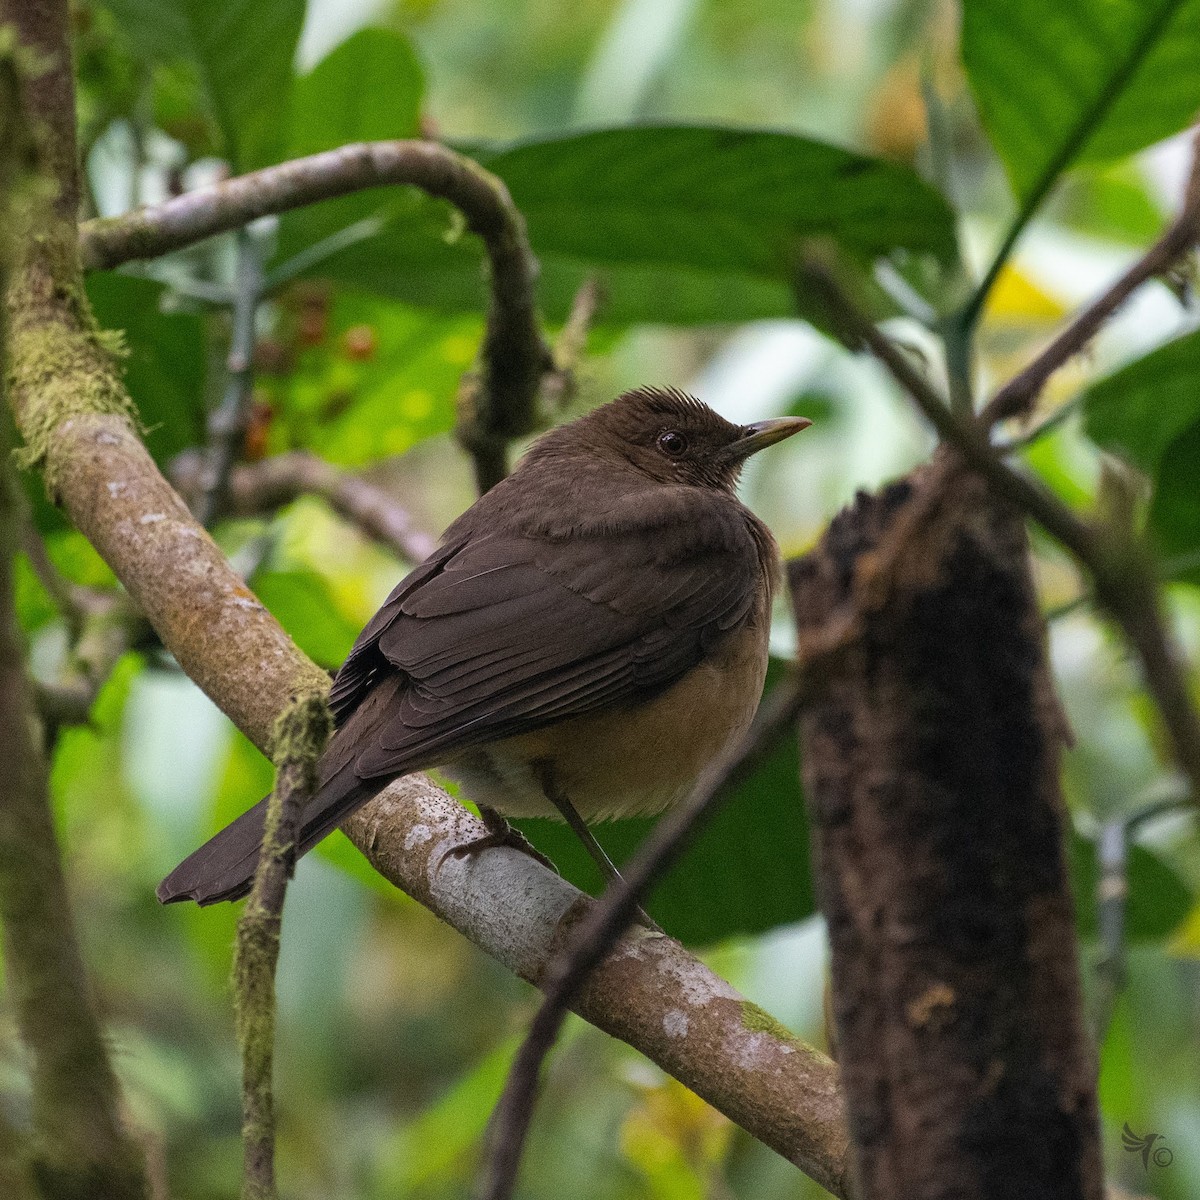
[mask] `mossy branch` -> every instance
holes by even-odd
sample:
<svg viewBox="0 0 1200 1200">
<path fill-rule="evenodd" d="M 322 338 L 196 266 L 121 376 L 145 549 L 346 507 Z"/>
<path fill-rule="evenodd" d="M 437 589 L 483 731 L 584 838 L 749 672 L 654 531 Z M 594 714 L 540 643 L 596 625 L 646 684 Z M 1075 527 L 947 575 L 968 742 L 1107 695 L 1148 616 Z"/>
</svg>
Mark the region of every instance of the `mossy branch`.
<svg viewBox="0 0 1200 1200">
<path fill-rule="evenodd" d="M 525 222 L 502 181 L 472 160 L 434 142 L 413 140 L 353 144 L 263 169 L 120 216 L 87 222 L 78 233 L 87 267 L 109 267 L 137 259 L 153 258 L 221 232 L 236 229 L 263 215 L 279 213 L 377 186 L 412 186 L 455 206 L 469 230 L 483 241 L 489 272 L 490 300 L 478 371 L 466 377 L 460 409 L 459 438 L 474 456 L 480 479 L 493 481 L 506 471 L 508 442 L 539 427 L 538 392 L 543 379 L 555 371 L 554 359 L 541 331 L 534 292 L 539 267 L 528 241 Z"/>
<path fill-rule="evenodd" d="M 48 770 L 39 744 L 24 667 L 22 639 L 15 612 L 13 567 L 23 514 L 11 472 L 7 422 L 0 422 L 0 746 L 4 747 L 6 783 L 0 791 L 0 919 L 6 975 L 21 1036 L 31 1054 L 33 1138 L 27 1165 L 38 1194 L 47 1200 L 102 1196 L 120 1200 L 140 1200 L 148 1194 L 143 1160 L 119 1118 L 118 1087 L 90 998 L 84 966 L 75 934 L 48 793 Z M 11 231 L 21 224 L 38 181 L 28 187 L 25 174 L 47 160 L 46 147 L 34 140 L 20 114 L 31 110 L 27 73 L 21 71 L 15 45 L 0 45 L 0 235 L 0 293 L 4 292 L 10 259 L 20 248 Z M 0 30 L 28 50 L 45 50 L 54 28 L 41 4 L 19 5 L 15 14 L 0 4 Z M 15 1194 L 29 1190 L 23 1165 L 13 1162 L 11 1139 L 5 1137 L 0 1171 Z M 7 339 L 0 312 L 0 366 Z M 58 44 L 59 59 L 69 64 L 64 42 Z M 60 13 L 65 31 L 66 5 Z"/>
<path fill-rule="evenodd" d="M 233 969 L 237 1032 L 242 1054 L 244 1174 L 242 1200 L 274 1200 L 276 1193 L 274 1165 L 275 1123 L 272 1080 L 275 1021 L 275 976 L 287 884 L 293 872 L 300 814 L 316 783 L 316 765 L 331 732 L 331 718 L 324 692 L 310 692 L 291 698 L 276 723 L 273 755 L 277 768 L 276 784 L 269 800 L 262 849 L 251 892 L 239 920 Z"/>
</svg>

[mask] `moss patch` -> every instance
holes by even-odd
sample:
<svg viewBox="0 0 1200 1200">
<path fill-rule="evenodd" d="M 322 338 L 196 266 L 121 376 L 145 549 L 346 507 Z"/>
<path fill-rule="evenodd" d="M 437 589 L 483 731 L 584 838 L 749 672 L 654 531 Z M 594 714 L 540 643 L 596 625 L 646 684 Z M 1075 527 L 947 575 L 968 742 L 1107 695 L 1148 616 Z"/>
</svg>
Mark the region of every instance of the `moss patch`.
<svg viewBox="0 0 1200 1200">
<path fill-rule="evenodd" d="M 16 400 L 21 431 L 26 445 L 17 454 L 21 466 L 45 465 L 50 494 L 56 491 L 51 447 L 54 430 L 68 417 L 90 414 L 118 414 L 136 425 L 136 411 L 123 386 L 113 352 L 113 338 L 93 330 L 80 331 L 59 320 L 13 331 L 9 385 Z"/>
<path fill-rule="evenodd" d="M 766 1034 L 781 1042 L 794 1046 L 802 1045 L 800 1039 L 775 1018 L 755 1004 L 746 1001 L 742 1004 L 741 1015 L 741 1023 L 744 1028 L 753 1032 Z"/>
</svg>

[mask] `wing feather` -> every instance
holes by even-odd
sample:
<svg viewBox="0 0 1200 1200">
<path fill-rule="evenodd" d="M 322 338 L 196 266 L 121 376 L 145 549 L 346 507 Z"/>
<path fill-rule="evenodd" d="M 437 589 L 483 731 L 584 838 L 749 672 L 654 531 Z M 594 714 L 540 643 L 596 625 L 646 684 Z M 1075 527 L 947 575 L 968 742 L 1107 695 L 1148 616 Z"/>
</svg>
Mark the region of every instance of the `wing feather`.
<svg viewBox="0 0 1200 1200">
<path fill-rule="evenodd" d="M 555 541 L 511 532 L 463 538 L 444 548 L 399 585 L 360 638 L 333 686 L 334 701 L 341 720 L 383 679 L 399 674 L 405 685 L 391 692 L 386 712 L 371 721 L 367 738 L 357 721 L 355 774 L 364 779 L 428 766 L 470 746 L 525 731 L 606 705 L 633 704 L 670 685 L 699 662 L 712 641 L 747 618 L 762 583 L 759 545 L 740 506 L 722 505 L 700 525 L 707 533 L 688 547 L 665 544 L 651 531 L 635 529 L 626 537 L 607 529 Z"/>
</svg>

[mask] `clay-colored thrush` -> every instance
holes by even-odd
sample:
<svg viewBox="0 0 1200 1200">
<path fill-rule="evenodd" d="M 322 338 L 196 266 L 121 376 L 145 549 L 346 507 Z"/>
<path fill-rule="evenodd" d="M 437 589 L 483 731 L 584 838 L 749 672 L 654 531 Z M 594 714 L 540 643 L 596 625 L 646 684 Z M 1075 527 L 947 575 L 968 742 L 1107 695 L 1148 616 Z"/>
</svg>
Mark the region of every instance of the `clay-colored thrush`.
<svg viewBox="0 0 1200 1200">
<path fill-rule="evenodd" d="M 563 815 L 611 873 L 585 822 L 657 812 L 685 798 L 705 766 L 743 734 L 757 709 L 766 670 L 770 603 L 777 572 L 777 548 L 769 531 L 735 496 L 736 481 L 746 457 L 810 425 L 801 417 L 736 426 L 683 392 L 646 388 L 628 394 L 540 437 L 514 471 L 449 526 L 438 549 L 400 583 L 363 631 L 331 686 L 336 731 L 319 765 L 319 787 L 303 809 L 298 850 L 303 854 L 396 776 L 438 765 L 481 809 L 493 843 L 518 838 L 503 816 Z M 259 856 L 266 802 L 239 817 L 176 868 L 157 889 L 160 900 L 209 903 L 247 893 Z"/>
</svg>

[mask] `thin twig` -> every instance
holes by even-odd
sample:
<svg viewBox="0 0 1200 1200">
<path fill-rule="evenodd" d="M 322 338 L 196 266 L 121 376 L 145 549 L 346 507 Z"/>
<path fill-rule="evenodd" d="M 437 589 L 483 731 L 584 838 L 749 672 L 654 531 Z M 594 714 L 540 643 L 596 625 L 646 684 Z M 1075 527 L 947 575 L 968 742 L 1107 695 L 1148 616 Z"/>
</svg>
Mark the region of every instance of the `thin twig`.
<svg viewBox="0 0 1200 1200">
<path fill-rule="evenodd" d="M 87 613 L 93 609 L 99 594 L 73 582 L 62 575 L 52 561 L 44 541 L 34 522 L 32 511 L 24 492 L 19 490 L 17 500 L 21 513 L 21 547 L 39 581 L 62 616 L 73 639 L 78 638 Z"/>
<path fill-rule="evenodd" d="M 324 695 L 309 693 L 294 699 L 283 711 L 276 726 L 276 784 L 269 801 L 262 846 L 250 894 L 238 923 L 233 969 L 238 1037 L 242 1054 L 243 1149 L 244 1153 L 243 1200 L 273 1200 L 277 1193 L 274 1167 L 275 1121 L 272 1084 L 275 1010 L 274 982 L 286 889 L 294 868 L 299 819 L 304 802 L 312 795 L 316 782 L 316 765 L 332 727 Z"/>
<path fill-rule="evenodd" d="M 512 1064 L 506 1086 L 491 1119 L 479 1194 L 485 1200 L 507 1200 L 512 1195 L 525 1138 L 529 1128 L 542 1063 L 556 1039 L 568 1008 L 591 972 L 604 959 L 631 921 L 652 887 L 679 858 L 734 788 L 748 778 L 788 731 L 825 676 L 828 662 L 851 644 L 853 624 L 831 631 L 827 643 L 811 645 L 804 661 L 766 698 L 752 725 L 731 755 L 707 769 L 687 801 L 666 814 L 623 870 L 622 881 L 609 887 L 596 905 L 577 926 L 568 949 L 554 961 L 539 985 L 546 995 Z"/>
<path fill-rule="evenodd" d="M 1160 239 L 1117 280 L 1078 315 L 1071 324 L 1022 370 L 1000 388 L 983 409 L 981 420 L 988 429 L 998 421 L 1023 415 L 1035 401 L 1050 376 L 1085 347 L 1117 309 L 1144 283 L 1165 273 L 1200 240 L 1200 137 L 1193 138 L 1193 160 L 1180 213 Z"/>
<path fill-rule="evenodd" d="M 1009 467 L 998 457 L 976 421 L 961 419 L 951 411 L 947 400 L 920 373 L 898 345 L 885 335 L 856 305 L 825 263 L 810 257 L 801 266 L 804 283 L 819 292 L 843 342 L 852 349 L 866 348 L 885 366 L 933 426 L 943 442 L 953 445 L 972 468 L 987 477 L 999 493 L 1017 504 L 1081 559 L 1096 556 L 1094 532 L 1041 484 Z"/>
<path fill-rule="evenodd" d="M 366 479 L 341 470 L 308 451 L 293 451 L 270 457 L 256 463 L 238 465 L 230 474 L 226 502 L 227 511 L 234 516 L 252 516 L 270 513 L 304 495 L 320 496 L 342 518 L 408 562 L 420 562 L 436 547 L 436 538 L 417 527 L 410 513 L 384 489 Z M 184 452 L 171 463 L 171 479 L 185 495 L 194 494 L 203 476 L 203 459 L 195 452 Z"/>
<path fill-rule="evenodd" d="M 567 319 L 555 340 L 552 353 L 553 369 L 543 378 L 540 396 L 549 416 L 560 412 L 572 398 L 576 388 L 578 367 L 583 358 L 589 333 L 604 298 L 604 290 L 597 277 L 589 276 L 575 293 Z"/>
<path fill-rule="evenodd" d="M 811 262 L 805 265 L 806 281 L 820 287 L 829 312 L 835 317 L 844 340 L 852 347 L 864 346 L 880 359 L 938 431 L 942 439 L 1003 496 L 1035 520 L 1091 573 L 1098 602 L 1115 618 L 1140 659 L 1147 688 L 1157 705 L 1178 763 L 1188 777 L 1195 795 L 1200 796 L 1200 721 L 1190 695 L 1182 654 L 1162 612 L 1158 574 L 1151 552 L 1133 532 L 1084 521 L 1042 485 L 1005 463 L 986 439 L 983 421 L 961 422 L 897 347 L 859 309 L 823 263 Z"/>
<path fill-rule="evenodd" d="M 531 432 L 547 418 L 562 410 L 574 395 L 576 384 L 576 370 L 584 350 L 588 333 L 602 298 L 602 290 L 596 278 L 588 278 L 576 292 L 568 318 L 545 365 L 538 394 L 540 409 L 526 429 L 504 428 L 483 418 L 484 379 L 477 371 L 468 372 L 462 377 L 456 402 L 458 413 L 456 432 L 459 442 L 472 458 L 478 493 L 482 495 L 507 475 L 509 468 L 509 446 L 514 437 Z"/>
<path fill-rule="evenodd" d="M 1131 846 L 1139 830 L 1161 816 L 1187 809 L 1194 810 L 1195 800 L 1190 794 L 1160 799 L 1144 805 L 1134 812 L 1104 824 L 1100 831 L 1097 848 L 1100 870 L 1096 887 L 1096 901 L 1101 955 L 1095 966 L 1098 984 L 1096 1031 L 1097 1040 L 1103 1042 L 1116 1000 L 1125 983 L 1126 963 L 1126 924 L 1129 895 L 1128 862 Z"/>
<path fill-rule="evenodd" d="M 253 400 L 254 360 L 257 315 L 263 292 L 263 247 L 251 229 L 243 228 L 237 231 L 237 262 L 230 347 L 227 359 L 228 378 L 222 401 L 210 414 L 208 422 L 209 451 L 205 485 L 201 495 L 197 517 L 208 528 L 220 513 L 227 492 L 230 474 L 241 449 Z"/>
<path fill-rule="evenodd" d="M 1033 445 L 1067 421 L 1083 404 L 1085 393 L 1081 392 L 1048 413 L 1039 421 L 1015 436 L 994 443 L 998 453 L 1005 456 L 1025 450 Z"/>
<path fill-rule="evenodd" d="M 46 725 L 47 743 L 52 746 L 60 726 L 87 724 L 91 709 L 100 691 L 123 656 L 153 638 L 149 624 L 132 606 L 123 592 L 96 593 L 78 632 L 55 678 L 35 684 L 38 709 Z"/>
</svg>

